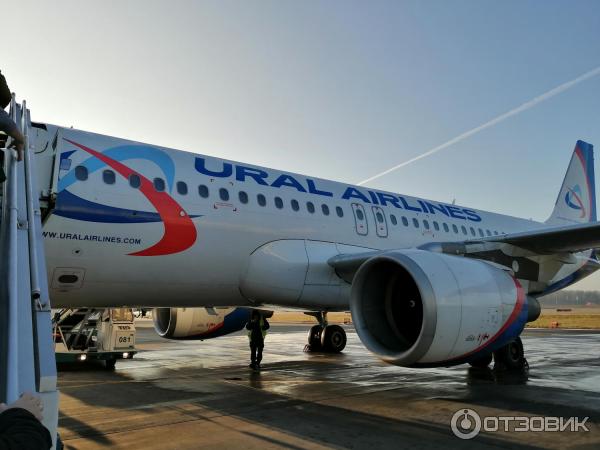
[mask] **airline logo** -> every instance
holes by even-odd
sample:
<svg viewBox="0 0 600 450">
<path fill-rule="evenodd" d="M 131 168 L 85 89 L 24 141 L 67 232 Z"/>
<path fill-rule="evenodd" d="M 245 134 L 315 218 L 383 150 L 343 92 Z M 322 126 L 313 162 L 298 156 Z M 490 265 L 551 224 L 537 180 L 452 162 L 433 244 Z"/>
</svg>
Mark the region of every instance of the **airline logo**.
<svg viewBox="0 0 600 450">
<path fill-rule="evenodd" d="M 299 192 L 333 198 L 335 194 L 319 186 L 317 180 L 304 177 L 300 178 L 284 173 L 277 176 L 265 170 L 227 162 L 217 162 L 217 167 L 207 167 L 212 162 L 203 157 L 195 157 L 195 170 L 203 175 L 213 178 L 235 178 L 239 182 L 251 182 L 257 185 L 280 189 L 293 189 Z M 441 214 L 452 218 L 477 222 L 481 222 L 482 218 L 476 211 L 456 206 L 418 199 L 411 199 L 407 197 L 350 186 L 347 186 L 341 196 L 341 200 L 359 201 L 364 203 L 385 206 L 392 206 L 399 209 L 429 214 Z"/>
<path fill-rule="evenodd" d="M 162 222 L 164 226 L 164 233 L 161 239 L 149 248 L 131 253 L 130 256 L 157 256 L 179 253 L 189 248 L 196 242 L 197 230 L 191 219 L 198 216 L 189 216 L 182 206 L 165 191 L 157 191 L 151 181 L 121 162 L 130 159 L 145 159 L 153 162 L 159 167 L 165 176 L 169 193 L 173 188 L 175 168 L 172 159 L 164 152 L 154 147 L 133 145 L 125 145 L 111 148 L 101 152 L 71 140 L 65 140 L 91 156 L 77 167 L 85 167 L 89 174 L 107 166 L 126 179 L 136 175 L 139 180 L 139 191 L 155 208 L 156 213 L 112 207 L 88 201 L 69 192 L 67 188 L 78 181 L 74 168 L 64 174 L 58 184 L 58 199 L 55 214 L 61 216 L 78 220 L 106 223 L 139 223 Z M 75 152 L 71 151 L 61 154 L 61 171 L 71 166 L 63 163 Z"/>
<path fill-rule="evenodd" d="M 586 217 L 586 210 L 584 205 L 582 201 L 582 195 L 581 188 L 578 184 L 571 188 L 567 187 L 567 191 L 565 197 L 565 201 L 567 205 L 572 209 L 580 211 L 580 218 Z"/>
</svg>

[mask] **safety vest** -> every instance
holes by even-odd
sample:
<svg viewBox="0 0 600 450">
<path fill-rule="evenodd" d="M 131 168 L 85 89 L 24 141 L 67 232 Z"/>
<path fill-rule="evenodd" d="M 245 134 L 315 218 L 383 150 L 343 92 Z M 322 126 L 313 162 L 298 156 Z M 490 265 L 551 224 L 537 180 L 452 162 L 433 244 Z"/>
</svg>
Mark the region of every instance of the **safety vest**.
<svg viewBox="0 0 600 450">
<path fill-rule="evenodd" d="M 259 324 L 261 331 L 263 339 L 263 341 L 267 334 L 267 330 L 263 328 L 264 324 L 264 320 L 263 317 L 260 317 L 259 322 Z M 248 333 L 248 339 L 251 340 L 252 330 L 249 330 Z"/>
</svg>

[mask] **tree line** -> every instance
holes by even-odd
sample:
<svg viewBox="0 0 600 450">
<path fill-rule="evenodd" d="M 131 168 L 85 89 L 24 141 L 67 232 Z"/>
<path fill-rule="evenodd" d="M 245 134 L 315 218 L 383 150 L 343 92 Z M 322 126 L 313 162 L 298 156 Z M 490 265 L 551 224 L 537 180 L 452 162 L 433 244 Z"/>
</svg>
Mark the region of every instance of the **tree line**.
<svg viewBox="0 0 600 450">
<path fill-rule="evenodd" d="M 538 298 L 543 307 L 551 307 L 555 305 L 573 305 L 577 306 L 594 305 L 600 305 L 600 291 L 569 290 L 563 290 Z"/>
</svg>

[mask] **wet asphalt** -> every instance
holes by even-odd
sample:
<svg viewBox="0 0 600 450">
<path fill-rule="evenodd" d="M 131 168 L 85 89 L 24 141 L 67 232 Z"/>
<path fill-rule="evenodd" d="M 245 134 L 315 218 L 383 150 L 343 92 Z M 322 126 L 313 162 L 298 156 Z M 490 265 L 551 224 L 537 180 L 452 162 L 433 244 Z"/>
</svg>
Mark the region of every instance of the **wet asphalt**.
<svg viewBox="0 0 600 450">
<path fill-rule="evenodd" d="M 228 448 L 261 449 L 349 448 L 362 449 L 397 448 L 511 448 L 522 449 L 545 448 L 600 449 L 600 332 L 556 330 L 529 330 L 524 333 L 523 340 L 530 368 L 527 374 L 475 369 L 464 366 L 430 369 L 409 369 L 386 365 L 364 349 L 351 326 L 347 327 L 348 345 L 341 355 L 303 353 L 308 325 L 273 325 L 266 342 L 262 371 L 256 374 L 247 367 L 249 355 L 247 337 L 242 333 L 207 341 L 169 341 L 159 338 L 146 322 L 138 327 L 137 341 L 139 353 L 133 359 L 118 362 L 114 373 L 92 364 L 66 367 L 58 374 L 61 397 L 59 431 L 67 449 L 125 448 L 130 449 L 185 449 Z M 471 440 L 458 439 L 453 433 L 450 425 L 453 414 L 466 409 L 474 410 L 492 430 L 483 431 Z M 528 423 L 538 429 L 544 417 L 579 418 L 590 431 L 514 431 Z M 497 418 L 538 416 L 543 418 L 528 422 Z M 499 431 L 493 431 L 493 424 L 500 424 Z M 508 423 L 508 432 L 501 429 Z"/>
</svg>

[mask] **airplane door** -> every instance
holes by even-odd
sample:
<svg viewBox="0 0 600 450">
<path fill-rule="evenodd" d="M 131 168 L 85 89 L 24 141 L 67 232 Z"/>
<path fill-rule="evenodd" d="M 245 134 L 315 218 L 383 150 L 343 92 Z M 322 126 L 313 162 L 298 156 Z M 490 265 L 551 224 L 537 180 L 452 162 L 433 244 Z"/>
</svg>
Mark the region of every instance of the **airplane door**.
<svg viewBox="0 0 600 450">
<path fill-rule="evenodd" d="M 378 236 L 383 238 L 387 238 L 388 234 L 387 220 L 384 212 L 382 208 L 378 206 L 372 206 L 372 210 L 374 217 L 375 222 L 376 232 Z"/>
<path fill-rule="evenodd" d="M 363 235 L 363 236 L 368 234 L 368 224 L 365 212 L 363 205 L 356 203 L 352 203 L 352 208 L 354 215 L 355 221 L 356 231 L 359 235 Z"/>
</svg>

